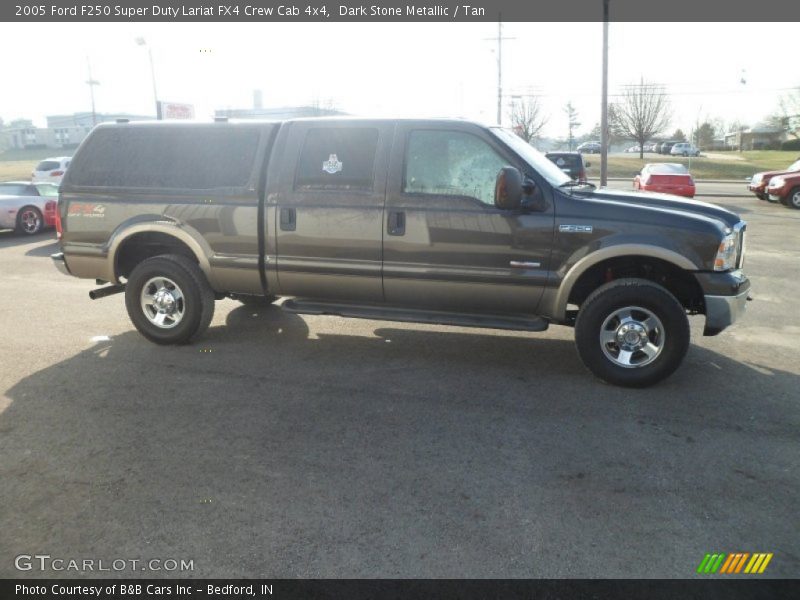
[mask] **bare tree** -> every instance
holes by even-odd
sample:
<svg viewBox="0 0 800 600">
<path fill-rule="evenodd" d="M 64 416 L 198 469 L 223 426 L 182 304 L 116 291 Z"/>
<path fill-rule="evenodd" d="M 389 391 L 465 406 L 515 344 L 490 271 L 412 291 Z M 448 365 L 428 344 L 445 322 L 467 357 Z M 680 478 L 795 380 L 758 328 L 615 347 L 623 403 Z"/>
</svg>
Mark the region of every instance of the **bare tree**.
<svg viewBox="0 0 800 600">
<path fill-rule="evenodd" d="M 512 103 L 511 120 L 513 129 L 522 139 L 529 143 L 537 139 L 548 120 L 543 113 L 543 108 L 538 97 L 534 96 L 526 96 Z"/>
<path fill-rule="evenodd" d="M 800 87 L 799 87 L 781 96 L 779 103 L 779 112 L 770 117 L 770 122 L 784 129 L 786 133 L 796 138 L 800 138 Z"/>
<path fill-rule="evenodd" d="M 640 158 L 643 158 L 643 147 L 646 141 L 666 128 L 669 124 L 671 116 L 670 102 L 663 87 L 655 84 L 651 84 L 641 80 L 640 84 L 627 86 L 620 99 L 609 107 L 609 121 L 611 130 L 617 135 L 636 140 L 640 149 Z"/>
</svg>

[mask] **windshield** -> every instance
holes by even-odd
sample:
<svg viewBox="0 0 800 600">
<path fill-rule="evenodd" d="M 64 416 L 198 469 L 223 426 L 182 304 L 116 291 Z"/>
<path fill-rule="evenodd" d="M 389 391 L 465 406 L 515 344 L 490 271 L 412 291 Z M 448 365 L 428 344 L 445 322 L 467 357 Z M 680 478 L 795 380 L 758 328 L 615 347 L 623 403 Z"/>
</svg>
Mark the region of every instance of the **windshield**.
<svg viewBox="0 0 800 600">
<path fill-rule="evenodd" d="M 800 159 L 799 159 L 787 168 L 787 171 L 791 171 L 792 172 L 796 171 L 800 171 Z"/>
<path fill-rule="evenodd" d="M 58 186 L 51 184 L 44 183 L 46 184 L 35 184 L 40 196 L 49 197 L 58 197 Z"/>
<path fill-rule="evenodd" d="M 549 183 L 557 187 L 571 181 L 570 177 L 564 173 L 561 169 L 548 159 L 540 152 L 527 143 L 511 131 L 498 127 L 489 128 L 493 134 L 510 147 L 540 175 L 546 179 Z"/>
</svg>

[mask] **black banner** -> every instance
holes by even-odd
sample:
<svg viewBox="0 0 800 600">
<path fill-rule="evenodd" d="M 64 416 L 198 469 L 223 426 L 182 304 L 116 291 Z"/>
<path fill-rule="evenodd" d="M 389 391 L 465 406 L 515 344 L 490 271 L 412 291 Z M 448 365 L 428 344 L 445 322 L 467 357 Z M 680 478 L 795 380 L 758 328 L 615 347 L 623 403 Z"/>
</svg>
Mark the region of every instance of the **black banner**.
<svg viewBox="0 0 800 600">
<path fill-rule="evenodd" d="M 67 598 L 123 599 L 136 598 L 168 599 L 181 598 L 214 598 L 223 600 L 245 598 L 286 600 L 339 599 L 351 600 L 437 598 L 527 600 L 585 599 L 600 600 L 622 599 L 629 600 L 643 599 L 652 600 L 672 599 L 687 600 L 734 600 L 738 599 L 769 600 L 800 597 L 800 580 L 738 579 L 715 578 L 687 580 L 364 580 L 115 580 L 108 579 L 42 580 L 3 580 L 0 584 L 0 596 L 3 600 L 29 598 L 52 600 Z"/>
<path fill-rule="evenodd" d="M 329 21 L 386 22 L 492 22 L 500 20 L 508 22 L 580 22 L 604 20 L 604 2 L 608 5 L 610 21 L 623 22 L 754 22 L 754 40 L 764 40 L 769 31 L 759 29 L 756 23 L 772 21 L 791 22 L 800 21 L 800 3 L 783 0 L 760 0 L 756 2 L 724 2 L 720 0 L 571 0 L 567 2 L 548 0 L 421 0 L 406 2 L 399 0 L 252 0 L 241 2 L 237 0 L 154 0 L 149 2 L 140 0 L 13 0 L 0 3 L 0 20 L 12 22 L 246 22 L 325 22 Z M 679 27 L 676 31 L 676 40 L 680 37 Z"/>
</svg>

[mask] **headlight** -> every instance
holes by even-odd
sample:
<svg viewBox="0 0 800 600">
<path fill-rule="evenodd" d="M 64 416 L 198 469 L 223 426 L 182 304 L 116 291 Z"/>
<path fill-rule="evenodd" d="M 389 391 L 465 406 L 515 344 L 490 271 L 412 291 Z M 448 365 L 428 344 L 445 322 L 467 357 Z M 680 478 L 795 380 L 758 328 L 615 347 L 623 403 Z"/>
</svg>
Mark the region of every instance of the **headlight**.
<svg viewBox="0 0 800 600">
<path fill-rule="evenodd" d="M 780 176 L 771 179 L 769 183 L 769 187 L 774 188 L 779 188 L 784 186 L 785 185 L 785 181 L 784 177 Z"/>
<path fill-rule="evenodd" d="M 714 271 L 726 271 L 735 268 L 737 255 L 737 233 L 731 232 L 725 236 L 719 245 L 714 264 Z"/>
</svg>

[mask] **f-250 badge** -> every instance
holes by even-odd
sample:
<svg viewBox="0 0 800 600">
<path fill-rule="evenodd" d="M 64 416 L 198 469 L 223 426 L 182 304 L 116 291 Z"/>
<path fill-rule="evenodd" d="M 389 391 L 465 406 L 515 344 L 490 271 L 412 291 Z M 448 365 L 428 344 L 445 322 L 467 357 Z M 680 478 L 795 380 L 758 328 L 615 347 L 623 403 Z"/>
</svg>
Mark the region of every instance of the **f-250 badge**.
<svg viewBox="0 0 800 600">
<path fill-rule="evenodd" d="M 323 171 L 324 171 L 330 174 L 334 174 L 342 171 L 342 162 L 338 160 L 338 159 L 336 154 L 331 154 L 328 160 L 323 162 Z"/>
</svg>

